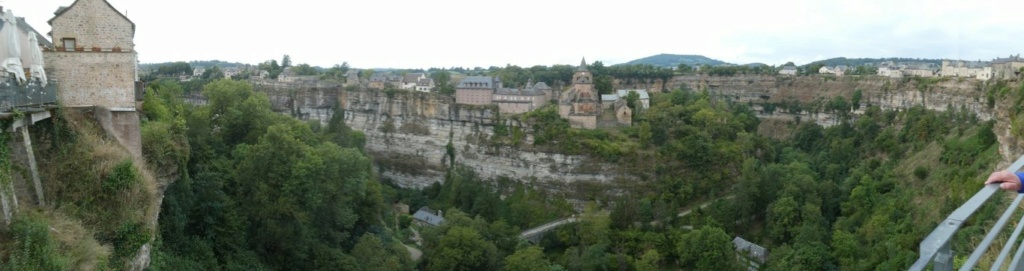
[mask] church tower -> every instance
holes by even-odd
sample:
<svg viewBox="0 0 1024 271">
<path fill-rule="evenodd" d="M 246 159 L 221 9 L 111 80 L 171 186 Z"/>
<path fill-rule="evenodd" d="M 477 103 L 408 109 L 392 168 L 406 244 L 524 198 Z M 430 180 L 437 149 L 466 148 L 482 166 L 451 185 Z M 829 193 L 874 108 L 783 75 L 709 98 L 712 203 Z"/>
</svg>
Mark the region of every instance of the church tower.
<svg viewBox="0 0 1024 271">
<path fill-rule="evenodd" d="M 595 88 L 593 75 L 587 68 L 584 58 L 574 73 L 572 81 L 572 87 L 568 91 L 563 93 L 559 103 L 559 113 L 561 117 L 569 120 L 570 126 L 576 128 L 593 129 L 597 127 L 597 118 L 602 112 L 601 101 Z"/>
<path fill-rule="evenodd" d="M 588 70 L 586 65 L 585 58 L 583 58 L 580 64 L 577 68 L 574 74 L 573 79 L 573 87 L 581 98 L 587 97 L 591 98 L 595 100 L 599 100 L 594 89 L 593 78 L 592 73 Z"/>
</svg>

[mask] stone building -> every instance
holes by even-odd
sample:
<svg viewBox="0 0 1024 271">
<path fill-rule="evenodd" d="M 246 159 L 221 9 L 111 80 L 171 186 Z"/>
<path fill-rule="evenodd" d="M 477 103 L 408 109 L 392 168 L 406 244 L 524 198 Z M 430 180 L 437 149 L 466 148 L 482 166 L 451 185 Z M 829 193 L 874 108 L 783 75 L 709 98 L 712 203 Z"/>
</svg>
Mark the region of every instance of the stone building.
<svg viewBox="0 0 1024 271">
<path fill-rule="evenodd" d="M 584 58 L 574 74 L 571 89 L 562 93 L 559 102 L 559 113 L 561 117 L 568 120 L 572 128 L 579 128 L 592 129 L 597 128 L 597 119 L 601 114 L 603 109 L 601 105 L 601 101 L 594 86 L 593 75 L 587 68 Z"/>
<path fill-rule="evenodd" d="M 903 76 L 903 72 L 899 66 L 885 66 L 878 68 L 877 74 L 881 76 L 883 76 L 893 78 L 902 78 Z"/>
<path fill-rule="evenodd" d="M 1024 58 L 1021 58 L 1019 54 L 1018 55 L 1007 57 L 1009 58 L 998 58 L 992 61 L 992 70 L 994 78 L 1005 79 L 1012 79 L 1020 77 L 1021 70 L 1024 66 Z"/>
<path fill-rule="evenodd" d="M 104 129 L 110 131 L 116 139 L 137 157 L 141 157 L 141 140 L 138 115 L 136 111 L 136 101 L 141 99 L 142 84 L 138 83 L 137 54 L 134 49 L 135 24 L 123 14 L 119 12 L 105 0 L 76 0 L 69 6 L 59 8 L 48 22 L 52 28 L 50 35 L 56 45 L 43 53 L 48 75 L 58 82 L 58 101 L 64 108 L 89 107 L 96 107 L 96 115 Z"/>
<path fill-rule="evenodd" d="M 976 61 L 944 60 L 943 59 L 939 74 L 943 77 L 961 77 L 974 78 L 980 80 L 987 80 L 992 78 L 992 68 L 988 62 Z"/>
<path fill-rule="evenodd" d="M 402 88 L 402 77 L 400 76 L 384 73 L 376 73 L 370 76 L 368 87 L 372 89 L 398 88 Z"/>
<path fill-rule="evenodd" d="M 933 64 L 925 63 L 924 64 L 910 65 L 904 68 L 903 72 L 905 76 L 928 77 L 936 77 L 939 71 Z"/>
<path fill-rule="evenodd" d="M 408 73 L 402 77 L 401 88 L 407 90 L 412 90 L 420 92 L 429 92 L 435 85 L 433 79 L 429 77 L 424 73 Z"/>
<path fill-rule="evenodd" d="M 783 75 L 796 76 L 798 71 L 797 67 L 792 65 L 789 65 L 781 67 L 778 73 L 781 75 Z"/>
<path fill-rule="evenodd" d="M 527 84 L 525 88 L 505 88 L 500 78 L 487 76 L 471 76 L 461 80 L 455 89 L 456 93 L 456 103 L 460 104 L 475 105 L 485 105 L 492 104 L 497 105 L 500 113 L 507 114 L 518 114 L 528 112 L 540 108 L 550 101 L 551 93 L 551 89 L 547 84 L 542 82 L 534 84 L 531 79 Z"/>
<path fill-rule="evenodd" d="M 125 111 L 135 111 L 137 71 L 137 54 L 134 49 L 135 24 L 109 4 L 106 0 L 76 0 L 71 6 L 59 8 L 49 23 L 52 27 L 51 35 L 56 47 L 44 53 L 46 64 L 54 71 L 47 73 L 60 81 L 59 98 L 64 107 L 100 106 L 116 112 Z"/>
<path fill-rule="evenodd" d="M 495 91 L 492 98 L 493 102 L 499 106 L 499 112 L 506 114 L 516 114 L 528 112 L 544 106 L 549 99 L 546 93 L 541 89 L 536 88 L 530 81 L 524 89 L 514 88 L 500 88 Z M 545 83 L 540 87 L 546 87 Z"/>
<path fill-rule="evenodd" d="M 456 103 L 460 104 L 475 105 L 487 105 L 492 104 L 493 98 L 495 91 L 502 88 L 502 83 L 499 77 L 481 76 L 470 76 L 462 80 L 455 88 Z"/>
<path fill-rule="evenodd" d="M 413 90 L 421 92 L 428 92 L 436 86 L 432 78 L 421 78 L 423 79 L 418 79 L 413 89 Z"/>
</svg>

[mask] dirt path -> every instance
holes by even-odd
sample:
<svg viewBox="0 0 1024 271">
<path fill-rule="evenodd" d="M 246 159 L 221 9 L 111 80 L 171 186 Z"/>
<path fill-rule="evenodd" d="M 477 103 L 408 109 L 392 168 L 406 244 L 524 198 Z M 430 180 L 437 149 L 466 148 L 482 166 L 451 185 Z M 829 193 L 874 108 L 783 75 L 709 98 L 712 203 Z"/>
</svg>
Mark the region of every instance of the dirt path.
<svg viewBox="0 0 1024 271">
<path fill-rule="evenodd" d="M 726 197 L 710 200 L 700 205 L 699 207 L 695 208 L 691 208 L 679 213 L 677 216 L 679 217 L 683 217 L 690 214 L 694 209 L 701 208 L 705 208 L 713 203 L 718 200 L 727 199 L 731 199 L 735 197 L 734 195 L 731 195 Z"/>
<path fill-rule="evenodd" d="M 420 250 L 414 247 L 408 245 L 404 245 L 407 249 L 408 250 L 413 261 L 418 261 L 422 256 L 423 252 Z"/>
</svg>

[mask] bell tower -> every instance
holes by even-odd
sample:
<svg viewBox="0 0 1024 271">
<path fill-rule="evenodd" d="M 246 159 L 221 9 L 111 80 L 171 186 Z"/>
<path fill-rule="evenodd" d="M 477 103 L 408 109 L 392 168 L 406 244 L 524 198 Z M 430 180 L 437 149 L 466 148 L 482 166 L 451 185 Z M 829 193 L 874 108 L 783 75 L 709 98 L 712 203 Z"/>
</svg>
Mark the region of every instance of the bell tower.
<svg viewBox="0 0 1024 271">
<path fill-rule="evenodd" d="M 584 57 L 576 70 L 573 77 L 573 88 L 576 89 L 578 94 L 583 97 L 588 97 L 597 100 L 595 91 L 594 93 L 593 77 L 592 73 L 588 70 L 586 64 Z"/>
</svg>

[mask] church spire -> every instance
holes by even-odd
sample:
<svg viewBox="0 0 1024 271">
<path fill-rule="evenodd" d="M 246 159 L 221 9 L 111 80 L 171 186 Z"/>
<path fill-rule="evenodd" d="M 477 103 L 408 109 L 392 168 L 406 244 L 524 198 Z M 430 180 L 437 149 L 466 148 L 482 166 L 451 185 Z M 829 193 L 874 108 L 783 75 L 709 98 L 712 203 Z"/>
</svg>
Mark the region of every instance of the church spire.
<svg viewBox="0 0 1024 271">
<path fill-rule="evenodd" d="M 585 59 L 585 57 L 583 57 L 579 66 L 578 65 L 577 71 L 588 71 L 587 69 L 587 65 Z"/>
</svg>

